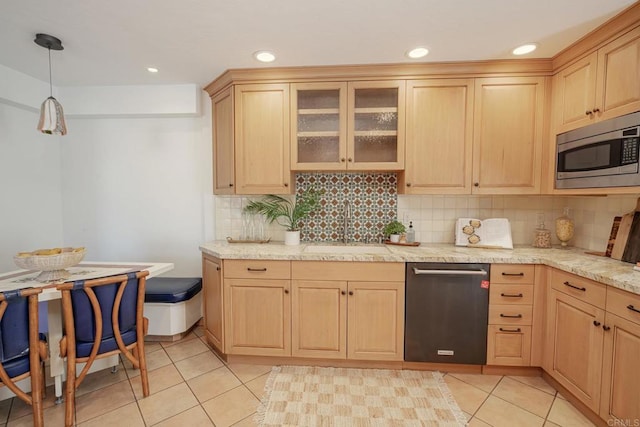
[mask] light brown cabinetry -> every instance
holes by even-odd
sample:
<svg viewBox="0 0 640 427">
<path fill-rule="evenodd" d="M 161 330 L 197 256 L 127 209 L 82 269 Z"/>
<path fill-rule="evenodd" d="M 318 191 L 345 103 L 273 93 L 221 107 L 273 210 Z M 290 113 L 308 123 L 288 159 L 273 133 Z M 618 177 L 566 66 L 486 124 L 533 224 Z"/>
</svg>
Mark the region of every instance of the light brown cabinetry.
<svg viewBox="0 0 640 427">
<path fill-rule="evenodd" d="M 491 269 L 491 275 L 488 334 L 487 343 L 487 365 L 530 366 L 531 360 L 532 329 L 533 319 L 533 297 L 534 291 L 535 269 L 534 265 L 500 264 L 492 264 Z"/>
<path fill-rule="evenodd" d="M 545 77 L 497 77 L 475 79 L 475 96 L 473 154 L 473 194 L 535 194 L 540 192 L 540 175 L 542 155 L 545 105 L 544 101 L 546 88 Z"/>
<path fill-rule="evenodd" d="M 602 326 L 605 321 L 605 310 L 606 286 L 556 269 L 551 272 L 548 297 L 546 357 L 545 368 L 550 375 L 594 412 L 598 412 L 600 404 L 601 381 L 604 332 Z"/>
<path fill-rule="evenodd" d="M 212 344 L 220 351 L 224 351 L 224 326 L 223 305 L 222 272 L 222 261 L 216 258 L 203 254 L 202 260 L 203 288 L 204 327 L 206 338 Z"/>
<path fill-rule="evenodd" d="M 604 350 L 603 355 L 600 415 L 603 419 L 618 423 L 622 425 L 630 420 L 636 420 L 640 418 L 640 371 L 637 366 L 640 355 L 640 296 L 610 287 L 607 291 L 606 313 L 604 325 Z"/>
<path fill-rule="evenodd" d="M 275 356 L 291 356 L 290 261 L 258 261 L 230 260 L 224 262 L 224 307 L 225 329 L 225 352 L 229 354 Z"/>
<path fill-rule="evenodd" d="M 471 194 L 471 181 L 473 124 L 473 110 L 474 90 L 473 79 L 433 79 L 431 80 L 407 80 L 406 157 L 404 177 L 400 181 L 399 191 L 408 194 Z"/>
<path fill-rule="evenodd" d="M 404 81 L 307 83 L 292 84 L 291 109 L 292 148 L 291 163 L 291 170 L 398 170 L 404 168 Z"/>
<path fill-rule="evenodd" d="M 236 194 L 286 194 L 291 192 L 292 184 L 289 157 L 289 133 L 290 129 L 289 96 L 289 84 L 253 84 L 251 85 L 238 85 L 234 87 L 235 149 Z"/>
<path fill-rule="evenodd" d="M 234 160 L 234 113 L 233 92 L 232 88 L 227 88 L 212 98 L 213 142 L 213 160 L 214 194 L 234 194 L 235 177 Z"/>
<path fill-rule="evenodd" d="M 365 360 L 380 360 L 399 361 L 404 359 L 404 263 L 354 263 L 302 261 L 292 263 L 293 310 L 292 319 L 292 356 Z M 324 280 L 316 280 L 320 276 Z"/>
<path fill-rule="evenodd" d="M 597 121 L 619 116 L 640 110 L 640 79 L 640 28 L 637 28 L 613 40 L 599 49 L 584 57 L 555 74 L 553 81 L 553 113 L 555 124 L 555 134 L 562 133 Z"/>
</svg>

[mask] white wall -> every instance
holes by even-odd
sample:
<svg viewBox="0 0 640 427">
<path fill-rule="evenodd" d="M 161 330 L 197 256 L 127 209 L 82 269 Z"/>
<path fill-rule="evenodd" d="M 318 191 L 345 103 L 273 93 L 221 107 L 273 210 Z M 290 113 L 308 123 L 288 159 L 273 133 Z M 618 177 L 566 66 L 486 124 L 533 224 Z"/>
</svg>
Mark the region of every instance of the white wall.
<svg viewBox="0 0 640 427">
<path fill-rule="evenodd" d="M 187 118 L 129 118 L 69 119 L 69 133 L 61 144 L 63 224 L 65 245 L 87 247 L 86 259 L 104 261 L 154 261 L 175 263 L 175 269 L 167 276 L 201 276 L 201 266 L 199 246 L 205 240 L 206 218 L 212 218 L 211 196 L 211 126 L 208 102 L 203 102 L 203 116 Z"/>
<path fill-rule="evenodd" d="M 0 273 L 18 269 L 13 262 L 13 256 L 16 252 L 34 250 L 38 248 L 63 246 L 60 169 L 60 137 L 40 134 L 36 129 L 39 117 L 36 112 L 7 103 L 0 96 Z"/>
</svg>

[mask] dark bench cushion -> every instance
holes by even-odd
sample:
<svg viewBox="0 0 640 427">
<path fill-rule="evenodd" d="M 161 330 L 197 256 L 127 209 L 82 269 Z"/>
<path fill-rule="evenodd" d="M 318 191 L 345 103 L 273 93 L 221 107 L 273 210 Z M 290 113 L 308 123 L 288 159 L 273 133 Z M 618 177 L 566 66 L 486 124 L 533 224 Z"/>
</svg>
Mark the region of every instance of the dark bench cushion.
<svg viewBox="0 0 640 427">
<path fill-rule="evenodd" d="M 202 289 L 202 278 L 174 278 L 156 277 L 147 280 L 145 290 L 145 302 L 176 303 L 189 300 Z"/>
</svg>

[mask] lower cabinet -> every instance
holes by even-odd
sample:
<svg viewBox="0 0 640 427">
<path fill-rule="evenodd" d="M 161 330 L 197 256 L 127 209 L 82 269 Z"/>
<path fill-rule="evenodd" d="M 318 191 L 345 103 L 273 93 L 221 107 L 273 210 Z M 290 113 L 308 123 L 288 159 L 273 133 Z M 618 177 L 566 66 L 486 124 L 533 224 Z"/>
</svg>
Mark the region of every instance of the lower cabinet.
<svg viewBox="0 0 640 427">
<path fill-rule="evenodd" d="M 225 346 L 226 353 L 232 354 L 278 356 L 291 356 L 291 304 L 289 292 L 290 280 L 272 279 L 225 279 L 224 284 L 225 316 L 226 329 Z"/>
<path fill-rule="evenodd" d="M 604 332 L 603 325 L 605 321 L 604 294 L 600 297 L 601 291 L 607 288 L 603 285 L 562 272 L 553 271 L 548 295 L 547 340 L 545 352 L 548 359 L 546 365 L 550 375 L 593 411 L 598 413 L 600 402 L 601 380 Z"/>
<path fill-rule="evenodd" d="M 305 280 L 293 280 L 292 285 L 293 291 L 292 310 L 292 356 L 342 359 L 402 361 L 404 353 L 404 282 L 311 281 Z"/>
<path fill-rule="evenodd" d="M 203 279 L 203 296 L 204 328 L 206 337 L 210 343 L 214 345 L 219 351 L 224 351 L 224 329 L 223 306 L 222 273 L 222 261 L 216 258 L 205 255 L 202 256 Z"/>
<path fill-rule="evenodd" d="M 604 420 L 611 420 L 609 425 L 629 425 L 630 420 L 640 420 L 640 370 L 637 365 L 640 358 L 640 296 L 616 289 L 609 288 L 607 292 L 607 311 L 604 325 L 604 350 L 603 355 L 600 415 Z"/>
</svg>

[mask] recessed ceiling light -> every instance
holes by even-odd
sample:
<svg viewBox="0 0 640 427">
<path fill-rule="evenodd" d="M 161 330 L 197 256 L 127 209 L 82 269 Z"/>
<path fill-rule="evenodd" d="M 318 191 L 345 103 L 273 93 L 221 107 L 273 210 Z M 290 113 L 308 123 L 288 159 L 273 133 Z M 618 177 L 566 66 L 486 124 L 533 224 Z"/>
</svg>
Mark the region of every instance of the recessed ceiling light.
<svg viewBox="0 0 640 427">
<path fill-rule="evenodd" d="M 275 55 L 272 53 L 268 51 L 259 51 L 254 53 L 254 56 L 258 61 L 267 63 L 269 62 L 273 62 L 275 59 Z"/>
<path fill-rule="evenodd" d="M 159 70 L 156 68 L 152 67 L 148 67 L 147 70 L 148 72 L 153 73 L 157 73 Z"/>
<path fill-rule="evenodd" d="M 534 43 L 529 43 L 520 46 L 514 49 L 512 52 L 515 55 L 524 55 L 532 52 L 537 49 L 537 45 Z"/>
<path fill-rule="evenodd" d="M 421 58 L 425 56 L 429 53 L 428 49 L 424 47 L 418 47 L 406 52 L 406 56 L 412 59 L 416 59 Z"/>
</svg>

